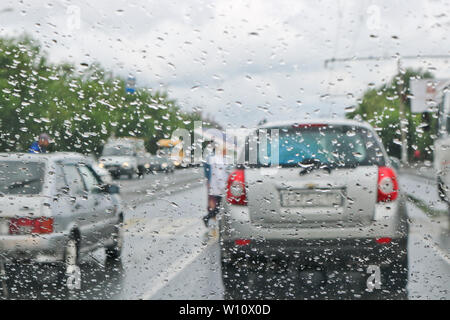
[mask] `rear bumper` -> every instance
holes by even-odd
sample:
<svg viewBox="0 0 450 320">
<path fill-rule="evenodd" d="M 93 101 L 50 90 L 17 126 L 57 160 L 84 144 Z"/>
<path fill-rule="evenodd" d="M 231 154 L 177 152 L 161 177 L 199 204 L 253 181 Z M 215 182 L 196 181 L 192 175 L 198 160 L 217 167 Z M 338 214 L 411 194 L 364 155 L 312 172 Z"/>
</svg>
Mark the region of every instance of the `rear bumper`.
<svg viewBox="0 0 450 320">
<path fill-rule="evenodd" d="M 347 268 L 358 267 L 367 267 L 370 265 L 376 265 L 380 267 L 385 267 L 393 265 L 407 258 L 407 238 L 402 238 L 392 239 L 390 243 L 383 244 L 377 243 L 374 238 L 351 239 L 338 239 L 288 240 L 284 241 L 280 240 L 251 241 L 246 245 L 236 245 L 234 241 L 223 241 L 221 244 L 221 250 L 222 260 L 231 262 L 234 264 L 245 264 L 245 268 L 253 266 L 257 268 L 261 266 L 269 266 L 273 263 L 285 265 L 294 265 L 308 267 Z"/>
<path fill-rule="evenodd" d="M 48 263 L 63 261 L 64 249 L 67 238 L 64 234 L 61 233 L 44 236 L 42 235 L 38 236 L 0 236 L 0 255 L 8 261 L 6 262 L 13 262 Z"/>
</svg>

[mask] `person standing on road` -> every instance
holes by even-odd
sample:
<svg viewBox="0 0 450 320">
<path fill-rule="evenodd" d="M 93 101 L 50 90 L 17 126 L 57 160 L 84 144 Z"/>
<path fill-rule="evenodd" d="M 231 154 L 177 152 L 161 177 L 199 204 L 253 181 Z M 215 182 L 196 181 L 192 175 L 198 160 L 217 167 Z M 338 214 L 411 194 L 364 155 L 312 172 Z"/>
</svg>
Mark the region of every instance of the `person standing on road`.
<svg viewBox="0 0 450 320">
<path fill-rule="evenodd" d="M 29 153 L 47 153 L 47 150 L 49 143 L 50 138 L 49 137 L 46 133 L 43 133 L 39 135 L 38 141 L 34 141 L 30 147 L 29 148 Z"/>
<path fill-rule="evenodd" d="M 203 165 L 205 177 L 206 179 L 207 199 L 207 207 L 208 209 L 211 199 L 210 191 L 211 171 L 211 167 L 210 160 L 212 156 L 212 154 L 213 153 L 209 152 L 206 157 Z M 209 149 L 209 144 L 208 147 Z"/>
<path fill-rule="evenodd" d="M 228 175 L 226 153 L 226 149 L 225 145 L 215 149 L 221 149 L 215 152 L 215 155 L 210 157 L 208 163 L 209 161 L 210 174 L 208 204 L 208 214 L 202 218 L 207 228 L 209 225 L 209 221 L 211 218 L 215 218 L 219 211 L 222 200 L 225 193 L 226 185 L 228 179 Z"/>
</svg>

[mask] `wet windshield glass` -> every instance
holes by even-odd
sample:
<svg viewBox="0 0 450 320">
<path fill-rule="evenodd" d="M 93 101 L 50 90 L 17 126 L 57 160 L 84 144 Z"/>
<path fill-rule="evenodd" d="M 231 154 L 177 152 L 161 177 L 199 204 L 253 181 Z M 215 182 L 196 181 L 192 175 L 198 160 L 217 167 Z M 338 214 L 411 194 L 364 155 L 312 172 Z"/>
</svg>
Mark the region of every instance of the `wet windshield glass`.
<svg viewBox="0 0 450 320">
<path fill-rule="evenodd" d="M 44 167 L 44 163 L 17 161 L 0 161 L 0 193 L 7 194 L 29 194 L 39 194 L 42 190 Z"/>
<path fill-rule="evenodd" d="M 26 299 L 197 300 L 199 304 L 209 300 L 422 299 L 450 300 L 450 0 L 75 0 L 0 0 L 0 299 Z M 174 308 L 165 309 L 163 317 L 181 319 L 183 314 L 170 315 Z M 195 318 L 215 318 L 211 315 L 189 314 Z M 282 318 L 270 313 L 266 319 Z"/>
</svg>

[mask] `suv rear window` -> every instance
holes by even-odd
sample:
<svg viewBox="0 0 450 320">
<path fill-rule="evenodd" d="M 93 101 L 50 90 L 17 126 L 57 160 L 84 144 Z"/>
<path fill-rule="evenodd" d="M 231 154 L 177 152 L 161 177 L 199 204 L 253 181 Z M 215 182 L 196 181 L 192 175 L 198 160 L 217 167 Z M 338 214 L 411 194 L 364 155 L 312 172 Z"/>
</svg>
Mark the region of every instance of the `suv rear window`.
<svg viewBox="0 0 450 320">
<path fill-rule="evenodd" d="M 39 194 L 42 190 L 44 175 L 44 163 L 36 162 L 12 161 L 0 161 L 0 193 L 5 194 Z"/>
<path fill-rule="evenodd" d="M 104 150 L 103 151 L 103 156 L 129 156 L 133 155 L 133 149 L 130 147 L 121 145 L 118 145 L 114 146 L 106 146 Z"/>
<path fill-rule="evenodd" d="M 384 155 L 380 146 L 371 131 L 360 127 L 343 126 L 319 125 L 317 126 L 303 126 L 284 128 L 271 128 L 279 130 L 279 147 L 278 164 L 283 167 L 289 167 L 315 163 L 322 164 L 332 167 L 349 167 L 373 165 L 383 166 L 385 163 Z M 267 147 L 257 141 L 257 166 L 269 166 L 277 163 L 276 159 L 276 155 L 272 155 L 272 146 L 271 129 L 267 129 L 268 138 L 267 141 Z M 247 144 L 246 153 L 246 161 L 251 165 L 248 157 L 249 149 Z M 255 137 L 259 136 L 260 132 L 253 136 Z"/>
</svg>

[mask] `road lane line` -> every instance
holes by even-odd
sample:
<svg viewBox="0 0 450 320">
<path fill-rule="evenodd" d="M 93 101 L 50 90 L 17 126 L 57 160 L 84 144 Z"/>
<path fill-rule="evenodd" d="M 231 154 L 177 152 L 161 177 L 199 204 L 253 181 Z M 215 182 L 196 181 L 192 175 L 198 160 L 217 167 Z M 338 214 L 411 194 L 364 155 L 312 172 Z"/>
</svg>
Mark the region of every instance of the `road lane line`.
<svg viewBox="0 0 450 320">
<path fill-rule="evenodd" d="M 199 225 L 202 223 L 201 222 L 200 218 L 185 218 L 183 219 L 179 219 L 170 221 L 170 223 L 166 225 L 161 229 L 159 230 L 158 235 L 160 237 L 170 237 L 175 235 L 176 234 L 181 234 L 187 229 L 195 225 Z"/>
<path fill-rule="evenodd" d="M 144 300 L 150 300 L 156 293 L 162 289 L 169 283 L 179 274 L 186 268 L 190 265 L 203 253 L 216 242 L 219 240 L 215 237 L 209 239 L 209 241 L 195 252 L 193 254 L 182 257 L 176 261 L 167 269 L 163 273 L 156 277 L 155 282 L 152 286 L 152 288 L 143 295 L 141 299 Z"/>
</svg>

